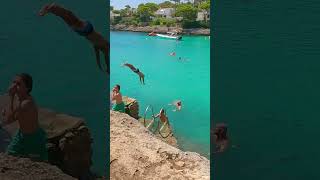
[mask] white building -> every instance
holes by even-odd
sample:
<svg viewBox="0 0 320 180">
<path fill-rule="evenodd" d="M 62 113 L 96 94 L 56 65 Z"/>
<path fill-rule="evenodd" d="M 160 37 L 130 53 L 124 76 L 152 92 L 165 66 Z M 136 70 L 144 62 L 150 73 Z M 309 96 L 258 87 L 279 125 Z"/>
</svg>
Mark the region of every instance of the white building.
<svg viewBox="0 0 320 180">
<path fill-rule="evenodd" d="M 197 19 L 195 20 L 200 21 L 209 21 L 210 19 L 210 12 L 204 11 L 200 11 L 202 12 L 198 12 L 197 17 Z"/>
<path fill-rule="evenodd" d="M 120 16 L 120 14 L 116 14 L 111 11 L 110 12 L 110 20 L 114 20 L 114 18 Z"/>
<path fill-rule="evenodd" d="M 155 15 L 160 16 L 166 18 L 172 18 L 174 14 L 174 8 L 164 8 L 157 10 L 155 13 Z"/>
</svg>

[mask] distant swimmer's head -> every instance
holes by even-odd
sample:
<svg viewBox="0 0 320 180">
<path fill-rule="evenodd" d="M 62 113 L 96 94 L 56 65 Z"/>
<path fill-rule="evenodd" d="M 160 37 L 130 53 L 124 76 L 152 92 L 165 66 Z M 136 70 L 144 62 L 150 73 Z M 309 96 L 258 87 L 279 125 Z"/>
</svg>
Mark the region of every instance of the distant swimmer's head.
<svg viewBox="0 0 320 180">
<path fill-rule="evenodd" d="M 116 84 L 113 89 L 114 92 L 119 92 L 120 90 L 120 85 Z"/>
<path fill-rule="evenodd" d="M 17 93 L 19 97 L 25 96 L 30 94 L 32 90 L 33 86 L 33 81 L 32 76 L 26 73 L 20 73 L 22 74 L 17 74 L 15 79 L 13 83 L 14 83 L 17 89 Z"/>
<path fill-rule="evenodd" d="M 217 139 L 227 139 L 227 125 L 223 123 L 219 123 L 221 124 L 217 124 L 215 128 L 214 133 L 217 137 Z"/>
</svg>

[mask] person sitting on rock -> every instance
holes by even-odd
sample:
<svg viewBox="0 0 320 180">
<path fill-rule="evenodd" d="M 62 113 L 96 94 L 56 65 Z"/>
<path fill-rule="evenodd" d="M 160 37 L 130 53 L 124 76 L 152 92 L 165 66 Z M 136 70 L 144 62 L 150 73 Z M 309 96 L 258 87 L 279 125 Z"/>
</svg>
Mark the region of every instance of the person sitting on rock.
<svg viewBox="0 0 320 180">
<path fill-rule="evenodd" d="M 116 84 L 112 91 L 112 101 L 116 101 L 115 102 L 113 106 L 112 110 L 124 113 L 125 111 L 125 105 L 122 99 L 122 96 L 120 92 L 120 85 Z"/>
<path fill-rule="evenodd" d="M 227 148 L 229 144 L 229 139 L 227 135 L 227 126 L 225 124 L 221 123 L 219 124 L 217 124 L 214 130 L 214 134 L 215 138 L 216 149 L 215 153 L 217 153 L 224 152 Z"/>
<path fill-rule="evenodd" d="M 88 21 L 84 21 L 80 19 L 72 12 L 54 3 L 50 4 L 48 4 L 43 7 L 39 12 L 39 16 L 44 16 L 49 13 L 51 13 L 63 19 L 68 26 L 70 27 L 81 36 L 83 36 L 88 40 L 90 41 L 94 48 L 96 56 L 96 60 L 98 67 L 102 70 L 101 64 L 100 61 L 100 50 L 104 55 L 104 56 L 106 67 L 106 71 L 109 76 L 110 72 L 109 47 L 109 42 L 106 40 L 104 38 L 100 33 L 96 32 L 92 24 Z"/>
<path fill-rule="evenodd" d="M 44 161 L 48 161 L 48 156 L 46 146 L 47 140 L 47 136 L 45 131 L 39 127 L 38 116 L 38 109 L 36 103 L 31 95 L 33 80 L 32 82 L 32 78 L 29 74 L 23 73 L 16 76 L 8 91 L 10 101 L 6 108 L 2 112 L 2 126 L 5 126 L 17 121 L 19 125 L 19 128 L 16 134 L 12 139 L 7 149 L 7 154 L 17 156 L 28 157 L 37 160 Z M 17 103 L 15 103 L 15 98 L 17 98 Z"/>
</svg>

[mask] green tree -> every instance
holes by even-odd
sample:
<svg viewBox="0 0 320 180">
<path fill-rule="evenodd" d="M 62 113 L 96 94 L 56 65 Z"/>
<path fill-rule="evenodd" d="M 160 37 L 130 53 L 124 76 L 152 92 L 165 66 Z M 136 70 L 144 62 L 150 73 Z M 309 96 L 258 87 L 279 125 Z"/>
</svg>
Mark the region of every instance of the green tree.
<svg viewBox="0 0 320 180">
<path fill-rule="evenodd" d="M 110 11 L 113 11 L 114 9 L 114 7 L 112 6 L 110 6 Z"/>
<path fill-rule="evenodd" d="M 151 15 L 152 17 L 152 13 L 150 9 L 151 8 L 149 8 L 143 4 L 140 4 L 137 9 L 137 16 L 139 17 L 140 21 L 145 22 L 149 22 L 150 20 Z"/>
<path fill-rule="evenodd" d="M 111 11 L 115 14 L 120 14 L 120 10 L 113 10 Z"/>
<path fill-rule="evenodd" d="M 207 23 L 207 16 L 210 10 L 210 0 L 207 0 L 205 1 L 198 5 L 200 6 L 198 6 L 199 10 L 201 10 L 204 14 L 204 19 Z"/>
<path fill-rule="evenodd" d="M 159 5 L 158 5 L 154 3 L 146 3 L 145 6 L 150 9 L 151 12 L 153 13 L 159 9 Z"/>
<path fill-rule="evenodd" d="M 176 11 L 176 16 L 177 16 L 183 17 L 183 20 L 186 20 L 195 21 L 197 16 L 197 9 L 192 6 L 193 5 L 187 4 L 181 4 L 177 6 Z"/>
<path fill-rule="evenodd" d="M 174 8 L 175 5 L 169 1 L 165 1 L 165 2 L 160 3 L 159 6 L 161 8 Z"/>
<path fill-rule="evenodd" d="M 202 10 L 209 11 L 210 9 L 210 0 L 206 0 L 208 1 L 200 2 L 202 3 L 198 5 L 200 6 L 198 6 L 200 10 Z"/>
<path fill-rule="evenodd" d="M 157 4 L 153 3 L 147 3 L 145 4 L 141 4 L 138 6 L 137 13 L 138 18 L 139 16 L 140 21 L 145 22 L 149 22 L 151 18 L 151 16 L 154 16 L 154 12 L 159 9 L 159 6 Z"/>
</svg>

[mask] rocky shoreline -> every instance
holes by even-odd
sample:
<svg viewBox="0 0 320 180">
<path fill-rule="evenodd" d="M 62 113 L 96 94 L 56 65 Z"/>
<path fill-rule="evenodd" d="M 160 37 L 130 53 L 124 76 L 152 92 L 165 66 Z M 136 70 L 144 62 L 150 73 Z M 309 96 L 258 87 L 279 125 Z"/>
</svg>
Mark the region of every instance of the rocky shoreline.
<svg viewBox="0 0 320 180">
<path fill-rule="evenodd" d="M 166 33 L 169 31 L 176 30 L 178 30 L 182 33 L 180 34 L 189 35 L 193 35 L 210 36 L 210 29 L 197 28 L 189 29 L 185 29 L 172 27 L 154 26 L 136 26 L 130 25 L 118 24 L 116 25 L 110 25 L 110 30 L 113 31 L 123 31 L 140 32 L 144 32 L 148 33 L 152 32 L 161 33 Z"/>
<path fill-rule="evenodd" d="M 192 180 L 193 179 L 210 180 L 210 163 L 208 159 L 194 152 L 184 152 L 175 147 L 170 145 L 156 137 L 151 133 L 136 119 L 126 114 L 113 111 L 110 111 L 110 179 L 118 180 L 122 180 L 148 179 L 152 180 L 161 179 L 175 179 L 179 180 L 188 179 Z"/>
</svg>

